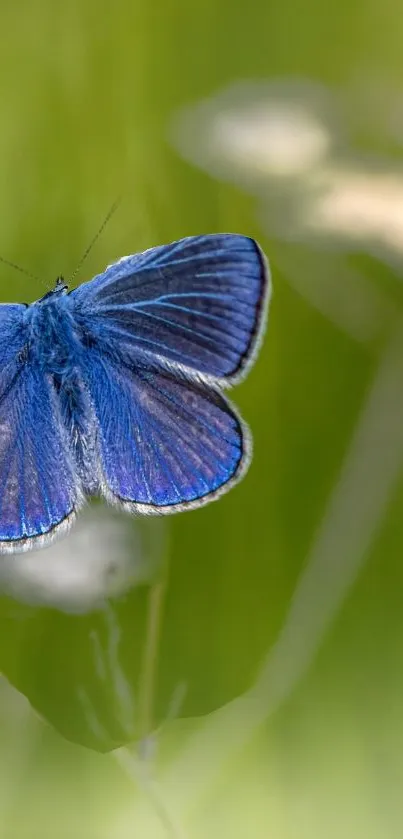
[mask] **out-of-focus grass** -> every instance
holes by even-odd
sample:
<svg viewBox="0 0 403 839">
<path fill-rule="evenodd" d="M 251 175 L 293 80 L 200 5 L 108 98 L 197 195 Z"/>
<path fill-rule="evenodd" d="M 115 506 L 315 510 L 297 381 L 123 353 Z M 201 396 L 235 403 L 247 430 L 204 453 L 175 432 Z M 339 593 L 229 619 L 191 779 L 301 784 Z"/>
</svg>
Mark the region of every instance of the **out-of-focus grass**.
<svg viewBox="0 0 403 839">
<path fill-rule="evenodd" d="M 333 273 L 337 264 L 347 302 L 355 270 L 391 300 L 400 319 L 399 257 L 395 258 L 396 272 L 376 260 L 352 255 L 352 242 L 341 255 L 319 250 L 315 237 L 299 246 L 282 242 L 250 197 L 230 183 L 223 184 L 184 162 L 168 143 L 169 127 L 177 109 L 206 97 L 235 80 L 307 75 L 349 91 L 359 83 L 366 93 L 378 77 L 384 90 L 400 90 L 402 63 L 398 4 L 322 3 L 216 3 L 72 2 L 64 6 L 24 2 L 1 9 L 0 94 L 0 254 L 21 263 L 41 278 L 37 283 L 3 266 L 0 272 L 1 299 L 30 301 L 41 295 L 61 271 L 69 277 L 116 194 L 124 201 L 82 269 L 84 280 L 122 254 L 192 233 L 234 229 L 258 237 L 271 258 L 275 291 L 268 336 L 255 369 L 234 396 L 253 430 L 256 457 L 244 483 L 216 505 L 169 521 L 170 565 L 159 654 L 158 717 L 163 717 L 175 686 L 183 677 L 189 683 L 184 712 L 195 715 L 222 705 L 211 717 L 170 722 L 160 735 L 154 783 L 141 765 L 133 768 L 133 781 L 114 755 L 101 755 L 66 741 L 4 688 L 0 708 L 0 837 L 110 837 L 219 836 L 294 839 L 333 837 L 384 839 L 401 836 L 403 768 L 401 734 L 403 622 L 401 616 L 402 487 L 399 436 L 398 348 L 389 366 L 387 328 L 369 346 L 358 341 L 305 293 L 312 272 Z M 10 678 L 34 692 L 35 703 L 60 729 L 81 730 L 66 688 L 70 671 L 86 661 L 75 618 L 57 618 L 58 636 L 49 613 L 22 614 L 18 605 L 3 602 L 0 656 Z M 345 140 L 354 156 L 370 151 L 400 158 L 399 144 L 381 133 L 356 97 L 357 124 Z M 122 641 L 126 663 L 138 659 L 141 639 L 135 633 L 144 603 L 136 592 L 129 604 L 137 612 Z M 251 688 L 260 673 L 259 689 L 232 707 L 224 704 Z"/>
</svg>

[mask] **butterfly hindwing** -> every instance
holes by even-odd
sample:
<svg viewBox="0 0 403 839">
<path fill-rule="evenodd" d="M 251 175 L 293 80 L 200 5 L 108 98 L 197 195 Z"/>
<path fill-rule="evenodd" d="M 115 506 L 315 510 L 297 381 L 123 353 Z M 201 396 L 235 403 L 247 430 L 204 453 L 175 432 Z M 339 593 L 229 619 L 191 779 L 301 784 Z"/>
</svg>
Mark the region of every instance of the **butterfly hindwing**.
<svg viewBox="0 0 403 839">
<path fill-rule="evenodd" d="M 104 494 L 111 501 L 118 501 L 141 513 L 168 512 L 199 505 L 217 495 L 232 482 L 239 478 L 248 462 L 249 440 L 245 427 L 225 398 L 216 390 L 194 381 L 177 378 L 168 373 L 144 368 L 133 369 L 93 352 L 89 354 L 86 378 L 93 404 L 98 431 L 98 446 Z"/>
<path fill-rule="evenodd" d="M 218 380 L 224 385 L 236 380 L 246 368 L 253 354 L 264 318 L 269 291 L 268 267 L 258 246 L 251 238 L 234 234 L 221 234 L 185 238 L 169 245 L 152 248 L 142 253 L 123 258 L 88 283 L 82 285 L 71 293 L 76 319 L 98 344 L 124 346 L 134 362 L 150 360 L 162 368 L 170 365 L 173 370 L 189 369 Z"/>
</svg>

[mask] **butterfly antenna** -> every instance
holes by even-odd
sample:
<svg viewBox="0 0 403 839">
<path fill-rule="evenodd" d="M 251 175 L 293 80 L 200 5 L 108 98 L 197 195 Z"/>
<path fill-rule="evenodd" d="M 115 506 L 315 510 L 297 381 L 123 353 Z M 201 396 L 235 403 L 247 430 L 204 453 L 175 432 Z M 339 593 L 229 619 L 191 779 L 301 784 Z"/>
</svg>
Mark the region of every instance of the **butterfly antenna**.
<svg viewBox="0 0 403 839">
<path fill-rule="evenodd" d="M 114 202 L 108 212 L 102 224 L 86 249 L 77 266 L 70 278 L 69 283 L 73 281 L 77 275 L 87 257 L 109 221 L 119 205 L 121 199 L 119 198 L 114 201 Z"/>
<path fill-rule="evenodd" d="M 18 271 L 28 277 L 35 280 L 35 281 L 40 282 L 39 278 L 31 272 L 23 268 L 17 264 L 4 258 L 0 256 L 0 262 Z"/>
</svg>

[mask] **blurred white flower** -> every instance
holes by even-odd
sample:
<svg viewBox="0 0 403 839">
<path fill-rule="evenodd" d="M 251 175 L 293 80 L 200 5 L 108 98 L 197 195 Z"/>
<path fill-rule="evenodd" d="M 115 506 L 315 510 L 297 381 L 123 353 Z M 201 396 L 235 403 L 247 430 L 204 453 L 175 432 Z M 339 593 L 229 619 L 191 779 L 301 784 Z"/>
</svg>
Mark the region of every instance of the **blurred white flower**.
<svg viewBox="0 0 403 839">
<path fill-rule="evenodd" d="M 291 106 L 288 102 L 252 103 L 243 112 L 229 111 L 217 115 L 212 127 L 212 138 L 217 154 L 239 167 L 248 165 L 258 173 L 283 177 L 296 175 L 309 169 L 323 159 L 327 153 L 330 142 L 330 136 L 320 121 L 304 107 L 299 105 Z"/>
<path fill-rule="evenodd" d="M 283 79 L 272 82 L 246 82 L 231 86 L 208 99 L 183 109 L 174 119 L 171 134 L 174 144 L 185 158 L 217 177 L 240 185 L 260 197 L 262 208 L 261 217 L 268 235 L 289 241 L 324 241 L 350 249 L 355 245 L 365 244 L 367 250 L 386 259 L 403 255 L 403 169 L 394 159 L 354 155 L 348 142 L 349 133 L 354 134 L 354 118 L 360 128 L 360 114 L 355 93 L 355 110 L 345 95 L 343 112 L 340 95 L 313 82 Z"/>
<path fill-rule="evenodd" d="M 320 86 L 301 82 L 289 83 L 280 82 L 262 82 L 239 83 L 208 99 L 182 110 L 174 119 L 171 133 L 173 142 L 187 159 L 219 177 L 242 182 L 259 191 L 268 178 L 296 177 L 318 165 L 328 157 L 333 143 L 337 142 L 338 131 L 334 119 L 326 104 L 326 95 Z"/>
<path fill-rule="evenodd" d="M 146 527 L 153 525 L 157 526 L 153 536 L 136 522 L 119 513 L 101 506 L 86 508 L 80 516 L 68 536 L 44 549 L 16 555 L 4 555 L 0 557 L 0 590 L 6 594 L 29 604 L 51 606 L 67 612 L 80 613 L 103 607 L 107 599 L 121 594 L 132 586 L 149 582 L 155 576 L 161 553 L 161 535 L 160 522 L 145 523 Z"/>
<path fill-rule="evenodd" d="M 309 211 L 301 214 L 300 226 L 308 232 L 333 233 L 350 241 L 357 240 L 366 241 L 370 249 L 375 242 L 399 253 L 403 253 L 403 173 L 397 171 L 391 172 L 378 172 L 355 167 L 335 167 L 319 172 L 319 181 L 322 187 L 313 199 L 308 199 Z"/>
</svg>

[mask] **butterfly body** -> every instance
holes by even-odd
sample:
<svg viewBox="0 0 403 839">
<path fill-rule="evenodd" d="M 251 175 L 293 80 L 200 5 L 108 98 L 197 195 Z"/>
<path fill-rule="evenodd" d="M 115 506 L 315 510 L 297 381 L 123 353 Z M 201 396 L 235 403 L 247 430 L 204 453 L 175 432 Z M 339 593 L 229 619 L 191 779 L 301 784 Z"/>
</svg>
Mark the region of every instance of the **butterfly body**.
<svg viewBox="0 0 403 839">
<path fill-rule="evenodd" d="M 197 507 L 215 498 L 239 480 L 250 460 L 250 439 L 248 430 L 221 390 L 244 375 L 253 357 L 264 320 L 269 284 L 266 263 L 256 243 L 244 236 L 224 234 L 189 238 L 119 260 L 100 275 L 69 293 L 60 277 L 54 289 L 32 305 L 0 304 L 0 552 L 17 552 L 46 544 L 69 526 L 86 496 L 102 495 L 109 501 L 135 513 L 165 513 Z"/>
<path fill-rule="evenodd" d="M 79 340 L 77 336 L 69 302 L 67 297 L 55 294 L 28 306 L 24 313 L 24 319 L 26 342 L 25 359 L 46 373 L 64 375 L 69 375 L 70 368 L 74 367 L 76 354 L 79 347 Z"/>
</svg>

